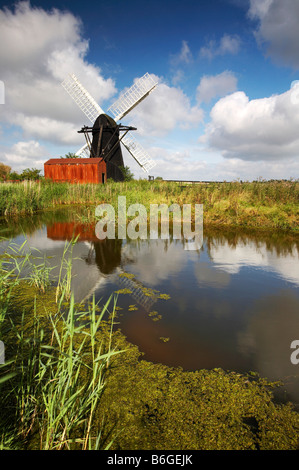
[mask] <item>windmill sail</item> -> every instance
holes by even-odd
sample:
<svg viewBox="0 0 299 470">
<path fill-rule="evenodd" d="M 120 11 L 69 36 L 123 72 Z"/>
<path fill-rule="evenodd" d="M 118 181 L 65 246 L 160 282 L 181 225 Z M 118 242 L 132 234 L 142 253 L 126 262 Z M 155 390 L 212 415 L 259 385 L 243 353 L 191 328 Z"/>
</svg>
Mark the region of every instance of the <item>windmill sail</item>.
<svg viewBox="0 0 299 470">
<path fill-rule="evenodd" d="M 152 92 L 157 85 L 158 81 L 157 83 L 147 72 L 145 75 L 135 82 L 133 86 L 129 88 L 126 92 L 122 94 L 118 100 L 109 108 L 108 107 L 108 112 L 112 115 L 115 121 L 122 119 L 126 115 L 146 97 Z"/>
<path fill-rule="evenodd" d="M 140 166 L 144 172 L 148 173 L 155 165 L 156 167 L 156 162 L 153 161 L 148 154 L 132 135 L 131 133 L 126 133 L 126 135 L 121 138 L 121 142 L 135 160 Z M 86 144 L 76 152 L 76 155 L 85 158 L 89 158 L 89 148 L 87 144 Z"/>
<path fill-rule="evenodd" d="M 83 158 L 89 158 L 90 156 L 90 150 L 88 145 L 87 143 L 79 149 L 75 154 L 77 156 Z"/>
<path fill-rule="evenodd" d="M 104 111 L 102 109 L 83 86 L 74 74 L 70 74 L 62 83 L 62 85 L 68 93 L 78 105 L 85 115 L 89 118 L 92 123 L 94 123 L 96 119 L 100 114 L 104 114 Z"/>
<path fill-rule="evenodd" d="M 121 141 L 125 147 L 129 152 L 135 160 L 141 167 L 144 171 L 148 173 L 150 169 L 152 169 L 156 164 L 149 156 L 145 150 L 143 148 L 130 133 L 127 133 L 122 139 Z"/>
</svg>

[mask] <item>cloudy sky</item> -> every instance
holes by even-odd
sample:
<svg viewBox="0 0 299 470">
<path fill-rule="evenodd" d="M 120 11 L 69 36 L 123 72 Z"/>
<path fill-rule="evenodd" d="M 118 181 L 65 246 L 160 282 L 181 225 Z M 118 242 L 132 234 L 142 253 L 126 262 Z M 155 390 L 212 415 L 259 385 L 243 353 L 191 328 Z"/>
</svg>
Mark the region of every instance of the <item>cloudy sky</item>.
<svg viewBox="0 0 299 470">
<path fill-rule="evenodd" d="M 19 171 L 25 168 L 43 168 L 43 162 L 78 150 L 85 142 L 83 135 L 76 132 L 84 125 L 91 125 L 60 84 L 69 73 L 74 73 L 104 110 L 108 109 L 122 91 L 147 72 L 153 75 L 160 82 L 155 91 L 121 122 L 138 128 L 133 134 L 157 163 L 151 174 L 168 179 L 209 180 L 250 180 L 258 178 L 299 178 L 299 0 L 178 0 L 103 0 L 84 2 L 75 0 L 10 2 L 0 0 L 0 161 Z M 148 177 L 125 152 L 125 162 L 137 177 Z"/>
</svg>

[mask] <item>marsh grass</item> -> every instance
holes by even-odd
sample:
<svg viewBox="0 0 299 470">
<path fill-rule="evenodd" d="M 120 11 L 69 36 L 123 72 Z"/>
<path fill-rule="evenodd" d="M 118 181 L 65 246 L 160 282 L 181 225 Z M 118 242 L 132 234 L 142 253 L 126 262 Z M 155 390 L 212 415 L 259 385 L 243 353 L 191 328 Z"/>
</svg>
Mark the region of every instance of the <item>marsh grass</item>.
<svg viewBox="0 0 299 470">
<path fill-rule="evenodd" d="M 69 261 L 65 278 L 60 271 L 58 296 L 57 290 L 49 285 L 47 266 L 38 265 L 38 270 L 29 271 L 32 265 L 30 255 L 18 258 L 10 252 L 1 265 L 0 276 L 0 338 L 4 341 L 10 356 L 5 364 L 0 366 L 1 407 L 0 412 L 0 449 L 7 449 L 91 449 L 104 448 L 101 427 L 94 427 L 94 417 L 105 386 L 105 375 L 112 357 L 121 352 L 112 350 L 110 340 L 103 341 L 97 333 L 105 316 L 109 316 L 112 330 L 116 301 L 111 298 L 100 308 L 93 300 L 84 311 L 74 304 L 74 300 L 69 290 L 69 282 L 71 266 Z M 27 305 L 20 298 L 28 288 L 32 295 Z M 12 246 L 13 253 L 23 253 L 24 244 L 20 247 Z M 51 308 L 46 294 L 50 292 L 52 301 Z M 22 275 L 22 270 L 27 267 L 27 277 Z"/>
<path fill-rule="evenodd" d="M 25 242 L 20 246 L 14 243 L 11 243 L 7 252 L 0 257 L 0 340 L 2 340 L 1 327 L 5 319 L 11 302 L 11 298 L 13 290 L 18 284 L 23 269 L 29 259 L 29 254 L 23 256 L 23 249 L 26 242 Z"/>
<path fill-rule="evenodd" d="M 48 266 L 47 261 L 45 256 L 44 256 L 40 258 L 42 259 L 40 264 L 32 264 L 32 272 L 30 276 L 30 280 L 29 282 L 42 292 L 45 293 L 47 289 L 51 284 L 51 271 L 55 268 Z"/>
<path fill-rule="evenodd" d="M 46 180 L 40 182 L 4 183 L 0 185 L 0 215 L 31 214 L 38 210 L 43 210 L 62 205 L 85 205 L 87 210 L 80 215 L 82 221 L 90 220 L 94 215 L 94 207 L 102 203 L 110 203 L 117 208 L 117 199 L 120 194 L 126 196 L 128 206 L 135 203 L 143 204 L 148 210 L 151 204 L 165 204 L 169 206 L 174 203 L 183 204 L 204 204 L 204 223 L 214 225 L 235 225 L 249 227 L 298 231 L 299 213 L 299 181 L 294 180 L 241 182 L 206 183 L 185 185 L 176 182 L 137 180 L 122 183 L 110 182 L 104 185 L 87 184 L 54 183 Z"/>
</svg>

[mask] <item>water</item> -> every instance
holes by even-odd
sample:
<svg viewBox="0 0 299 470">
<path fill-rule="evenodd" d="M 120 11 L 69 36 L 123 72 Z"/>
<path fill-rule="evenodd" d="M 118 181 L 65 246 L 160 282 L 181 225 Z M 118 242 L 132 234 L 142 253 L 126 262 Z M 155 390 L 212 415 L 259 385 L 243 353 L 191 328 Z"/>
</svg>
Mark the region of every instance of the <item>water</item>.
<svg viewBox="0 0 299 470">
<path fill-rule="evenodd" d="M 220 368 L 242 372 L 255 371 L 271 380 L 283 380 L 285 384 L 285 398 L 299 403 L 299 366 L 291 363 L 291 342 L 299 338 L 299 294 L 298 239 L 281 235 L 253 235 L 249 233 L 204 230 L 204 242 L 200 251 L 186 251 L 179 240 L 155 240 L 137 241 L 109 240 L 99 241 L 94 234 L 94 227 L 73 222 L 74 216 L 59 212 L 21 223 L 15 223 L 1 232 L 20 245 L 26 236 L 29 246 L 37 248 L 45 255 L 50 266 L 58 266 L 65 246 L 65 240 L 70 238 L 73 232 L 82 234 L 73 251 L 73 281 L 72 286 L 76 302 L 85 301 L 95 295 L 96 301 L 106 301 L 113 292 L 120 291 L 118 298 L 118 325 L 129 341 L 137 345 L 144 354 L 143 359 L 172 366 L 180 366 L 187 370 Z M 8 242 L 3 242 L 1 246 L 3 251 Z M 58 268 L 52 272 L 58 273 Z"/>
</svg>

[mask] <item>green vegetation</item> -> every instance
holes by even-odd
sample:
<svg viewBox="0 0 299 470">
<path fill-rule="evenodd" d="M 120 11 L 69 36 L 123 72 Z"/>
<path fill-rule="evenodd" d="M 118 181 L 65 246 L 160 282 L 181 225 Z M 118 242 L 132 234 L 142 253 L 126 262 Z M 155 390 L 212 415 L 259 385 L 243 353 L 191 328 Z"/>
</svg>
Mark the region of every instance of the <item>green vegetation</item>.
<svg viewBox="0 0 299 470">
<path fill-rule="evenodd" d="M 0 449 L 59 449 L 166 450 L 226 449 L 243 450 L 247 449 L 284 450 L 298 449 L 299 435 L 299 415 L 290 404 L 276 404 L 272 394 L 278 383 L 270 383 L 255 374 L 240 374 L 219 369 L 190 372 L 144 361 L 137 347 L 129 343 L 115 325 L 117 307 L 108 300 L 104 305 L 75 305 L 69 291 L 69 278 L 71 271 L 72 243 L 65 247 L 63 269 L 54 283 L 44 283 L 44 274 L 47 269 L 46 260 L 41 261 L 20 247 L 13 245 L 0 258 L 0 338 L 5 344 L 6 362 L 0 368 Z M 34 262 L 39 266 L 38 272 L 31 269 Z M 161 345 L 170 338 L 161 337 Z"/>
<path fill-rule="evenodd" d="M 59 157 L 62 158 L 67 158 L 71 159 L 76 158 L 80 158 L 79 156 L 74 153 L 70 152 L 69 152 L 63 157 Z"/>
<path fill-rule="evenodd" d="M 125 354 L 113 360 L 111 369 L 107 376 L 107 385 L 104 391 L 99 412 L 99 424 L 106 415 L 104 434 L 112 430 L 117 436 L 111 449 L 150 450 L 252 450 L 258 449 L 267 450 L 285 450 L 298 449 L 299 435 L 299 416 L 290 404 L 279 405 L 274 403 L 271 390 L 276 386 L 253 374 L 244 375 L 217 369 L 209 371 L 205 370 L 190 372 L 144 361 L 138 349 L 131 345 Z M 114 337 L 114 347 L 129 347 L 119 331 Z M 163 342 L 169 338 L 161 338 Z"/>
<path fill-rule="evenodd" d="M 106 376 L 112 356 L 120 352 L 112 351 L 110 341 L 105 345 L 98 336 L 98 330 L 105 314 L 114 315 L 115 304 L 111 313 L 109 311 L 110 300 L 100 309 L 94 302 L 84 311 L 75 306 L 72 297 L 63 309 L 68 293 L 68 272 L 64 280 L 61 276 L 58 285 L 60 294 L 48 283 L 40 282 L 47 267 L 45 262 L 38 266 L 39 270 L 29 269 L 34 267 L 31 254 L 22 252 L 22 247 L 11 246 L 7 253 L 1 257 L 0 282 L 0 337 L 5 345 L 5 364 L 0 366 L 0 449 L 96 449 L 109 447 L 109 443 L 104 443 L 100 425 L 94 429 L 95 412 L 103 394 Z M 29 272 L 29 277 L 23 279 L 22 274 L 24 269 Z"/>
<path fill-rule="evenodd" d="M 57 183 L 46 181 L 35 182 L 27 181 L 18 184 L 2 183 L 0 187 L 0 215 L 31 214 L 39 210 L 49 209 L 62 205 L 86 205 L 89 219 L 93 217 L 94 211 L 90 208 L 103 203 L 112 203 L 117 209 L 117 197 L 125 194 L 127 201 L 127 206 L 134 203 L 142 204 L 149 210 L 150 204 L 185 204 L 204 204 L 204 224 L 225 227 L 233 226 L 237 227 L 298 232 L 299 222 L 299 181 L 267 181 L 200 184 L 183 186 L 174 182 L 158 181 L 134 180 L 122 183 L 110 182 L 104 185 Z"/>
<path fill-rule="evenodd" d="M 32 169 L 27 168 L 29 169 L 24 169 L 20 175 L 20 179 L 21 181 L 30 180 L 35 181 L 40 179 L 41 177 L 41 170 L 36 169 L 32 168 Z"/>
<path fill-rule="evenodd" d="M 6 180 L 11 170 L 11 167 L 0 162 L 0 181 L 2 180 Z"/>
<path fill-rule="evenodd" d="M 15 171 L 11 172 L 10 166 L 9 169 L 4 177 L 1 178 L 1 174 L 0 176 L 0 180 L 3 179 L 5 182 L 5 180 L 18 182 L 23 181 L 36 181 L 41 179 L 42 178 L 41 174 L 41 170 L 35 169 L 34 168 L 30 169 L 29 168 L 25 169 L 20 173 L 19 173 Z"/>
<path fill-rule="evenodd" d="M 280 384 L 272 384 L 254 374 L 243 375 L 218 369 L 190 372 L 144 361 L 137 347 L 129 343 L 112 321 L 118 309 L 114 303 L 110 312 L 110 304 L 81 306 L 74 305 L 70 290 L 72 242 L 65 249 L 58 278 L 53 282 L 47 260 L 36 253 L 27 253 L 14 246 L 0 258 L 0 340 L 4 341 L 6 363 L 0 367 L 0 449 L 81 449 L 108 448 L 118 450 L 221 449 L 299 449 L 299 416 L 291 404 L 277 404 L 273 397 L 273 390 Z M 65 215 L 57 216 L 60 207 L 74 208 L 78 221 L 95 221 L 94 208 L 101 203 L 112 203 L 117 210 L 118 195 L 126 195 L 128 205 L 141 202 L 149 210 L 150 204 L 204 204 L 204 222 L 211 232 L 221 230 L 222 236 L 229 227 L 241 228 L 244 234 L 253 229 L 264 230 L 264 237 L 285 236 L 285 249 L 289 249 L 288 239 L 299 232 L 299 181 L 287 181 L 216 183 L 184 186 L 164 181 L 130 181 L 100 185 L 82 185 L 31 180 L 18 183 L 1 183 L 0 188 L 0 215 L 10 218 L 10 227 L 7 231 L 6 237 L 18 233 L 28 220 L 33 230 L 51 220 L 64 220 Z M 227 234 L 230 245 L 235 243 L 235 230 Z M 159 313 L 153 310 L 149 314 L 153 321 L 159 320 Z M 161 337 L 160 342 L 162 348 L 171 338 Z M 118 295 L 126 294 L 129 289 L 119 289 Z M 162 299 L 167 300 L 169 296 L 155 292 Z M 154 295 L 150 290 L 144 290 L 145 295 Z M 137 307 L 131 304 L 128 311 L 134 311 Z M 20 223 L 18 215 L 27 214 Z M 122 273 L 124 277 L 133 278 L 129 273 Z"/>
<path fill-rule="evenodd" d="M 121 170 L 124 176 L 124 181 L 129 182 L 127 181 L 132 181 L 134 180 L 134 176 L 129 167 L 127 166 L 123 167 L 120 167 Z"/>
</svg>

